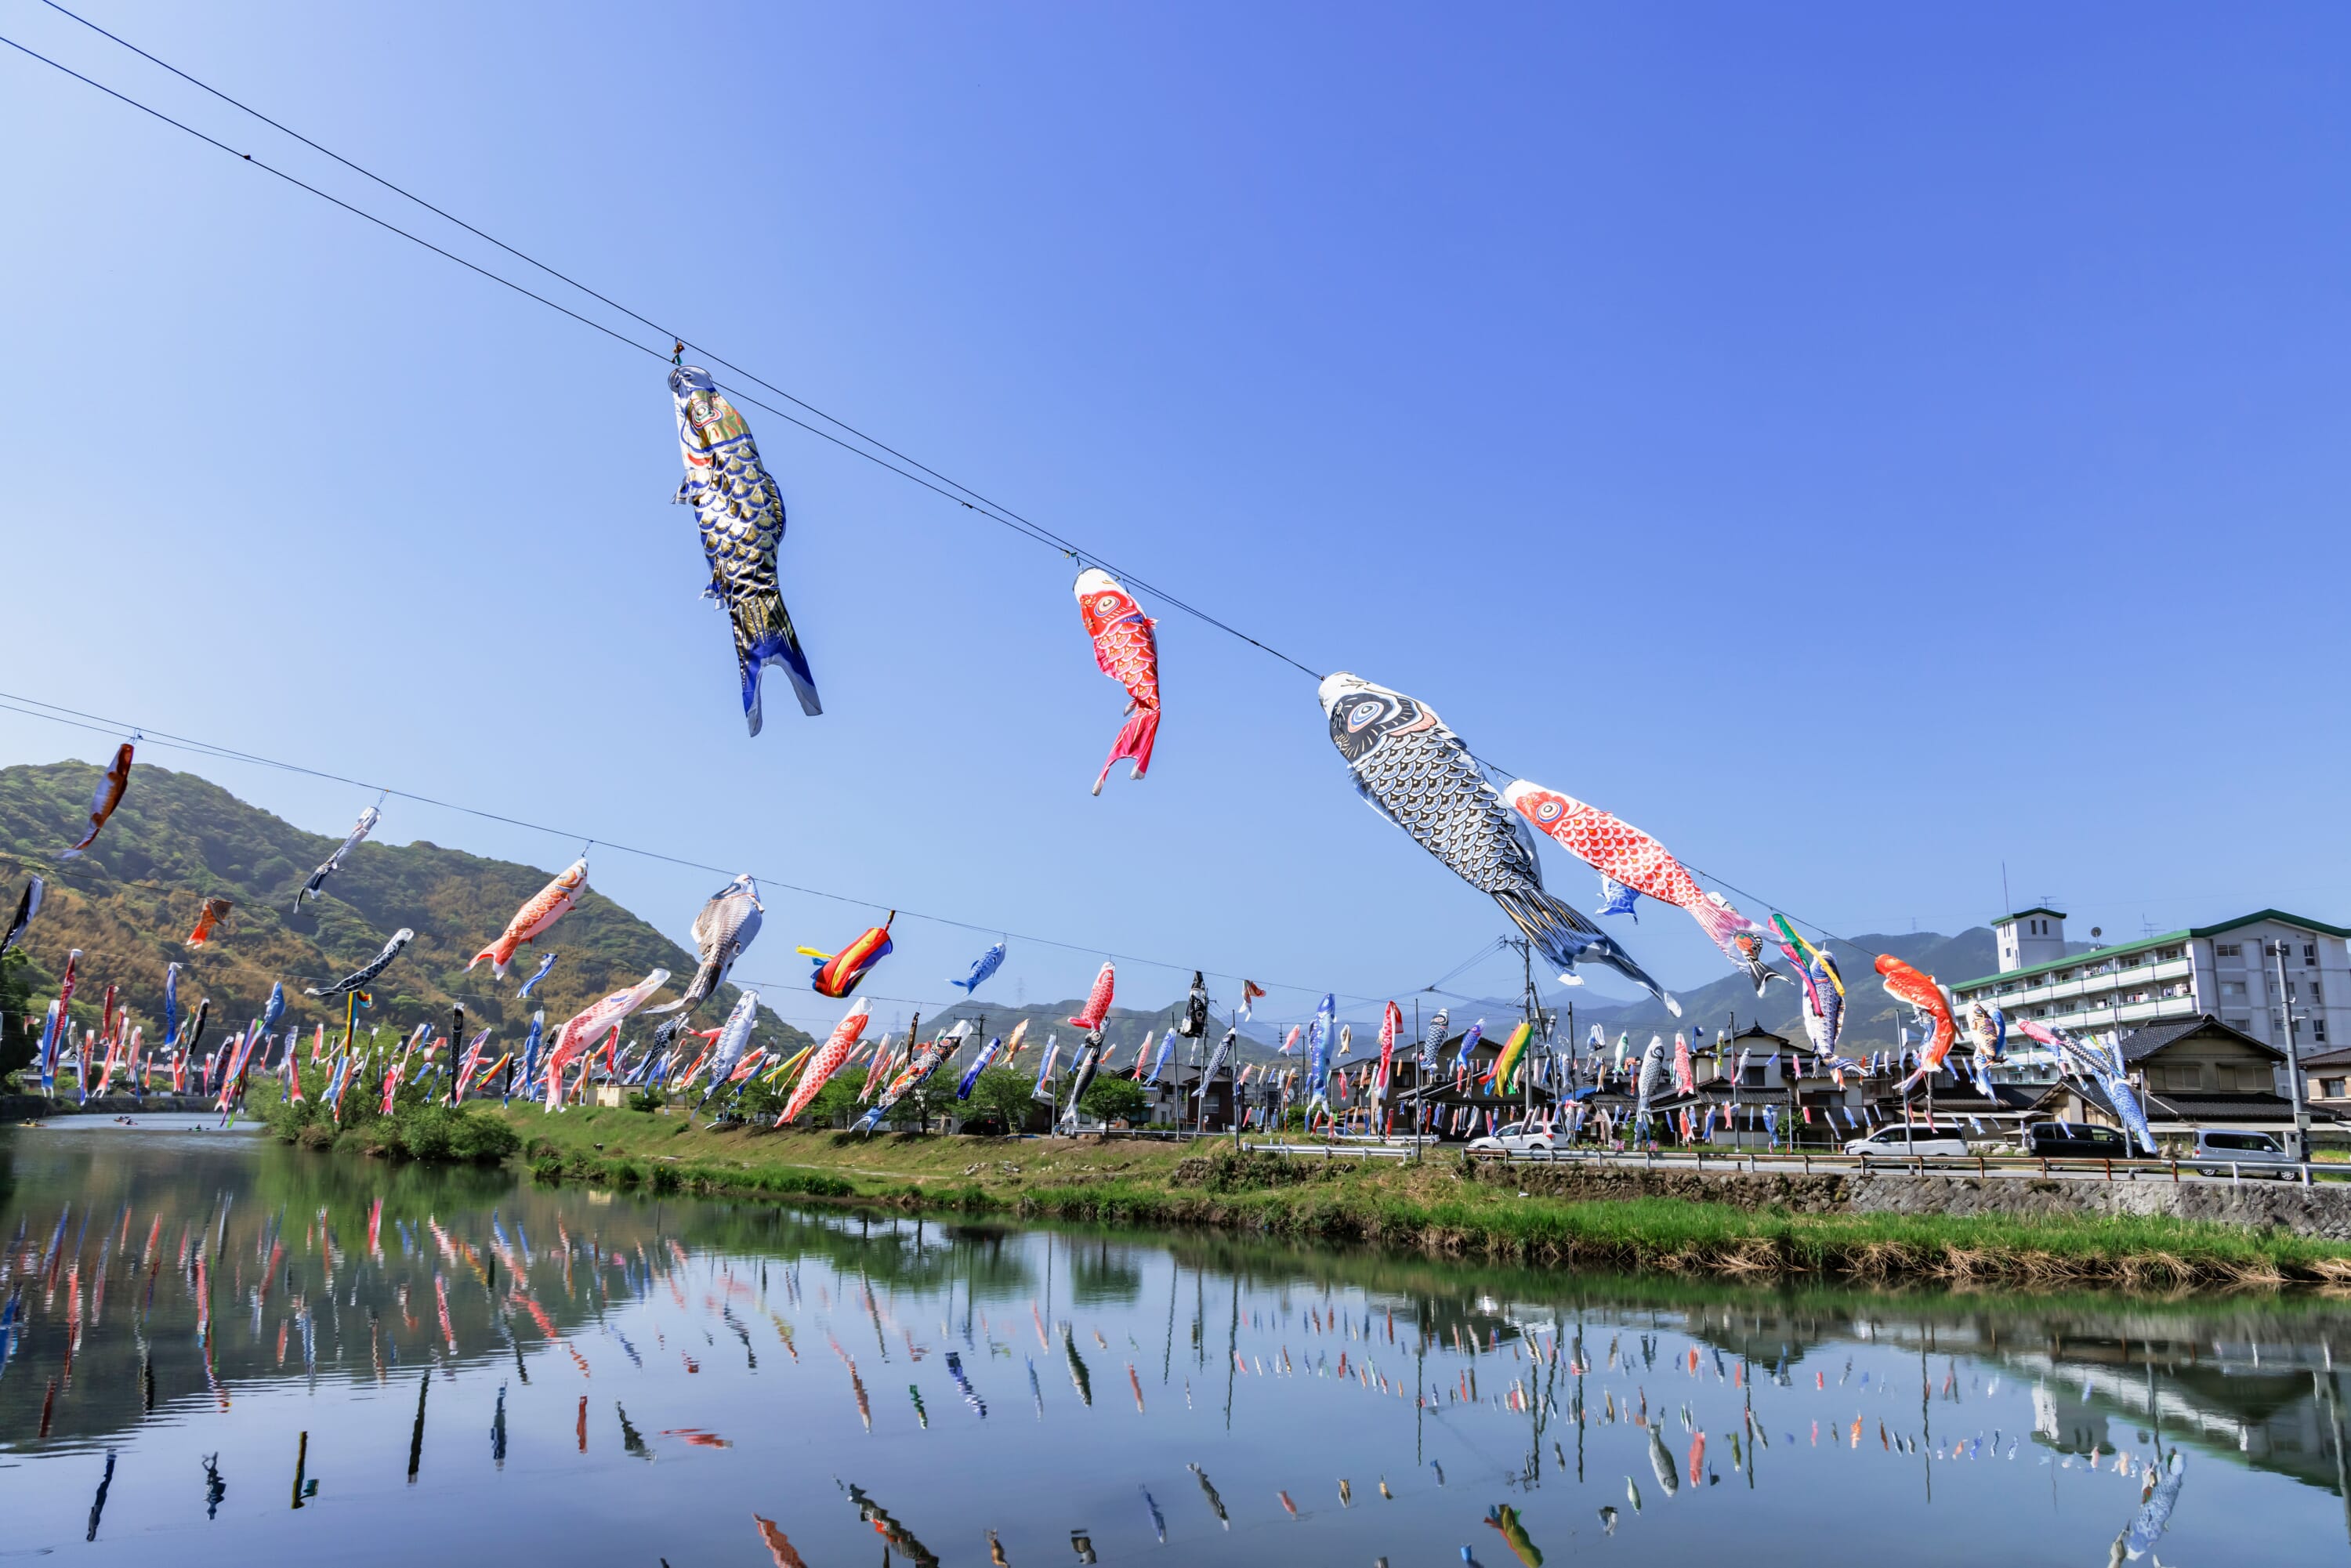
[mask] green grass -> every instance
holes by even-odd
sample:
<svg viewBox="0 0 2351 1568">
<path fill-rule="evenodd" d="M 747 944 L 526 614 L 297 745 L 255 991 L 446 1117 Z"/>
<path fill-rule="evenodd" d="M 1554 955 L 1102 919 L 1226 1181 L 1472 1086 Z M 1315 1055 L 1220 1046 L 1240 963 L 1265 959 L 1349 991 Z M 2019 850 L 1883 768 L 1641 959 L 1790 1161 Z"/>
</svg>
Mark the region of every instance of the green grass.
<svg viewBox="0 0 2351 1568">
<path fill-rule="evenodd" d="M 823 1200 L 1127 1226 L 1216 1228 L 1321 1243 L 1360 1244 L 1501 1263 L 1663 1271 L 1694 1277 L 1795 1277 L 1964 1285 L 2273 1288 L 2292 1283 L 2351 1282 L 2351 1248 L 2263 1230 L 2153 1217 L 1966 1217 L 1820 1212 L 1654 1197 L 1600 1201 L 1520 1194 L 1441 1157 L 1417 1163 L 1234 1158 L 1223 1145 L 1207 1157 L 1177 1145 L 708 1131 L 682 1118 L 610 1109 L 511 1115 L 540 1178 L 721 1195 Z"/>
</svg>

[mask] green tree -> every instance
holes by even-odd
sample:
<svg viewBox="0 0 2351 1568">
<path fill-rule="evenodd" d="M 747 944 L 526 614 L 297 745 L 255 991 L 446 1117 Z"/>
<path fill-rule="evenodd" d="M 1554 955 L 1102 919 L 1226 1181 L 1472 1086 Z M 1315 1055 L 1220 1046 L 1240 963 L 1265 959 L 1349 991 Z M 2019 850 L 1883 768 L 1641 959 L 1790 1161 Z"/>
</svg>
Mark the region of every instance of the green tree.
<svg viewBox="0 0 2351 1568">
<path fill-rule="evenodd" d="M 780 1113 L 789 1100 L 788 1091 L 768 1081 L 766 1074 L 758 1074 L 745 1084 L 733 1102 L 733 1109 L 746 1117 L 759 1120 L 769 1119 Z"/>
<path fill-rule="evenodd" d="M 858 1096 L 864 1074 L 861 1071 L 838 1073 L 817 1092 L 805 1114 L 810 1125 L 819 1127 L 835 1126 L 858 1110 Z"/>
<path fill-rule="evenodd" d="M 963 1105 L 968 1122 L 1001 1133 L 1020 1131 L 1037 1103 L 1031 1099 L 1031 1080 L 1028 1074 L 1018 1070 L 999 1067 L 984 1071 L 976 1082 L 971 1099 Z"/>
<path fill-rule="evenodd" d="M 1146 1092 L 1130 1078 L 1123 1077 L 1098 1077 L 1082 1096 L 1081 1103 L 1086 1112 L 1106 1122 L 1123 1120 L 1132 1124 L 1138 1124 L 1147 1116 L 1149 1101 Z"/>
<path fill-rule="evenodd" d="M 0 1083 L 5 1083 L 9 1074 L 32 1065 L 38 1039 L 37 1030 L 26 1028 L 26 1015 L 31 1006 L 27 960 L 22 953 L 13 952 L 0 956 Z M 7 912 L 0 910 L 0 919 L 5 919 Z"/>
</svg>

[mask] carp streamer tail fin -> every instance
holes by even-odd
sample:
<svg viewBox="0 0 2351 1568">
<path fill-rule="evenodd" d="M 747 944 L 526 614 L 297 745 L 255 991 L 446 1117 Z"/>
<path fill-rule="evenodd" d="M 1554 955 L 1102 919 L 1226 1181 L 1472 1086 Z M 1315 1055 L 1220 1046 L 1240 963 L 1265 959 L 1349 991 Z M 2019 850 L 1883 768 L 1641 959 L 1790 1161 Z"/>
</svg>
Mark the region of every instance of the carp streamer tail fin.
<svg viewBox="0 0 2351 1568">
<path fill-rule="evenodd" d="M 734 610 L 734 627 L 741 674 L 744 708 L 749 734 L 758 736 L 763 721 L 760 685 L 762 672 L 768 664 L 782 666 L 789 679 L 804 713 L 811 717 L 823 712 L 810 668 L 780 595 L 771 590 L 740 602 Z"/>
<path fill-rule="evenodd" d="M 1575 910 L 1538 890 L 1526 892 L 1508 891 L 1494 893 L 1496 901 L 1545 956 L 1562 972 L 1571 972 L 1579 958 L 1588 958 L 1604 964 L 1647 991 L 1677 1018 L 1681 1013 L 1681 1006 L 1609 936 L 1597 931 Z"/>
<path fill-rule="evenodd" d="M 1091 791 L 1098 797 L 1113 766 L 1123 758 L 1134 759 L 1130 778 L 1139 780 L 1145 777 L 1152 757 L 1161 716 L 1159 708 L 1154 706 L 1134 711 L 1121 728 Z"/>
<path fill-rule="evenodd" d="M 1742 935 L 1760 940 L 1776 940 L 1774 933 L 1749 919 L 1727 903 L 1708 895 L 1701 895 L 1687 908 L 1724 956 L 1752 982 L 1759 997 L 1764 994 L 1769 980 L 1776 974 L 1756 953 L 1742 952 L 1736 939 Z"/>
</svg>

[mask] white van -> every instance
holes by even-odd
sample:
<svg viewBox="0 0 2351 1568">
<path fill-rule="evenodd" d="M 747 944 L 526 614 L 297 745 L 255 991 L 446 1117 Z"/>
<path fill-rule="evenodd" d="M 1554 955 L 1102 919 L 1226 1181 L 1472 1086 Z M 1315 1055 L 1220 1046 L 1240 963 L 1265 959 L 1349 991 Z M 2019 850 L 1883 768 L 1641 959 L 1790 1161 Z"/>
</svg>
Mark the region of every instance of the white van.
<svg viewBox="0 0 2351 1568">
<path fill-rule="evenodd" d="M 1861 1138 L 1849 1141 L 1844 1145 L 1844 1153 L 1866 1158 L 1908 1159 L 1914 1157 L 1964 1157 L 1970 1152 L 1964 1137 L 1956 1126 L 1935 1125 L 1922 1123 L 1891 1123 Z"/>
</svg>

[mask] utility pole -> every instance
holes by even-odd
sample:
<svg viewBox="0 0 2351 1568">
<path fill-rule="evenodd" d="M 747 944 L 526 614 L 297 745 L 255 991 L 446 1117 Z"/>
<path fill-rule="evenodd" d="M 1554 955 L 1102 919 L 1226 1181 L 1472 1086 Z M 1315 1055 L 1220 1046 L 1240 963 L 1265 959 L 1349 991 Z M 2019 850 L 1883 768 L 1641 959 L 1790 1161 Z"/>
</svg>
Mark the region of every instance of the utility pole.
<svg viewBox="0 0 2351 1568">
<path fill-rule="evenodd" d="M 2271 956 L 2275 959 L 2278 1012 L 2284 1038 L 2283 1044 L 2288 1064 L 2287 1073 L 2295 1126 L 2294 1156 L 2298 1163 L 2308 1160 L 2310 1122 L 2303 1091 L 2303 1081 L 2291 1004 L 2288 998 L 2285 961 L 2288 955 L 2288 942 L 2281 939 L 2268 945 Z"/>
<path fill-rule="evenodd" d="M 1521 1051 L 1519 1073 L 1522 1087 L 1522 1124 L 1532 1115 L 1533 1101 L 1532 1074 L 1529 1064 L 1531 1058 L 1532 1035 L 1540 1021 L 1540 1002 L 1531 974 L 1531 942 L 1522 937 L 1518 943 L 1521 954 L 1524 982 L 1524 1012 L 1530 1034 L 1530 1049 Z"/>
</svg>

